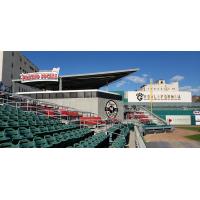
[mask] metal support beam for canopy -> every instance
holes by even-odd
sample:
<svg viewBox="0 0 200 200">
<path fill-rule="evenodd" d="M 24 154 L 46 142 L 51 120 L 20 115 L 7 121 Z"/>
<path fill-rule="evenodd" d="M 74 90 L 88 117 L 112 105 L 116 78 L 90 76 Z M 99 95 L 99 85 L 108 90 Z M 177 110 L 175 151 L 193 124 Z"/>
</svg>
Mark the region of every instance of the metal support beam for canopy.
<svg viewBox="0 0 200 200">
<path fill-rule="evenodd" d="M 62 83 L 62 78 L 60 76 L 59 81 L 59 90 L 62 91 L 63 90 Z"/>
</svg>

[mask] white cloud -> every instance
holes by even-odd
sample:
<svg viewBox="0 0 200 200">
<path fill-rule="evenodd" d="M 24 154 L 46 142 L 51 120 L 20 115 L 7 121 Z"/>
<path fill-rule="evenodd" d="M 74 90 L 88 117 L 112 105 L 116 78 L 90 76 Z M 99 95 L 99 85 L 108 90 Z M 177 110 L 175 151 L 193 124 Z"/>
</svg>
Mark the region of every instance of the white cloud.
<svg viewBox="0 0 200 200">
<path fill-rule="evenodd" d="M 180 75 L 176 75 L 174 76 L 169 80 L 172 82 L 178 82 L 184 79 L 184 76 Z"/>
<path fill-rule="evenodd" d="M 142 76 L 146 78 L 146 77 L 150 76 L 147 74 L 143 74 Z"/>
<path fill-rule="evenodd" d="M 188 91 L 192 92 L 193 95 L 200 95 L 200 86 L 193 88 L 195 87 L 189 86 L 184 86 L 179 88 L 181 89 L 179 90 L 184 91 Z"/>
<path fill-rule="evenodd" d="M 126 84 L 126 81 L 122 80 L 120 81 L 116 84 L 116 87 L 119 88 Z"/>
<path fill-rule="evenodd" d="M 142 84 L 146 83 L 147 79 L 146 81 L 146 77 L 134 76 L 130 76 L 126 78 L 134 83 L 138 84 Z"/>
</svg>

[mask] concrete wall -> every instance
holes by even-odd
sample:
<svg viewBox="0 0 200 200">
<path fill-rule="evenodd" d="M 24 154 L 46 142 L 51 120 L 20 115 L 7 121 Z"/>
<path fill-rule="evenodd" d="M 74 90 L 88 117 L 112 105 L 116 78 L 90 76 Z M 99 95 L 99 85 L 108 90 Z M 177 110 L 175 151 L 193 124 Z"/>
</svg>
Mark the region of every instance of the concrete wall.
<svg viewBox="0 0 200 200">
<path fill-rule="evenodd" d="M 98 115 L 104 119 L 108 118 L 107 117 L 105 110 L 106 104 L 109 100 L 110 99 L 98 98 L 68 98 L 64 99 L 41 99 L 39 100 L 44 101 L 61 105 L 74 108 L 80 111 L 90 112 L 94 113 Z M 116 117 L 117 119 L 122 120 L 124 114 L 123 105 L 122 101 L 112 100 L 117 104 L 118 110 L 119 108 L 118 113 Z"/>
<path fill-rule="evenodd" d="M 57 104 L 60 105 L 69 107 L 74 108 L 80 111 L 91 112 L 97 114 L 98 114 L 98 98 L 66 98 L 64 99 L 41 99 L 39 100 L 44 101 Z"/>
<path fill-rule="evenodd" d="M 101 116 L 103 118 L 107 118 L 107 115 L 105 109 L 106 105 L 109 100 L 110 99 L 107 99 L 99 98 L 98 105 L 98 112 L 99 116 Z M 122 101 L 115 100 L 111 100 L 113 101 L 117 104 L 118 110 L 118 112 L 116 118 L 119 120 L 123 120 L 124 116 L 124 112 L 123 103 Z"/>
<path fill-rule="evenodd" d="M 0 81 L 2 81 L 2 77 L 3 63 L 3 51 L 0 51 Z"/>
</svg>

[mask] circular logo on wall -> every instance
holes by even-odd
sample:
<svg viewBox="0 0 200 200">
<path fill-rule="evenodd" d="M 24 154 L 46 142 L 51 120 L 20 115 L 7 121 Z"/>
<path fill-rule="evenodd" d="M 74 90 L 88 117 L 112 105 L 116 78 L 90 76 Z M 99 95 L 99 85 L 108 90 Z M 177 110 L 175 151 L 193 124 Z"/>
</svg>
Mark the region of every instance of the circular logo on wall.
<svg viewBox="0 0 200 200">
<path fill-rule="evenodd" d="M 142 101 L 143 100 L 143 96 L 145 96 L 141 93 L 138 93 L 136 94 L 138 101 Z"/>
<path fill-rule="evenodd" d="M 196 115 L 200 115 L 200 111 L 193 111 L 193 114 Z"/>
<path fill-rule="evenodd" d="M 113 100 L 109 100 L 106 104 L 105 111 L 109 119 L 110 118 L 115 118 L 116 117 L 118 113 L 118 109 L 117 105 Z"/>
</svg>

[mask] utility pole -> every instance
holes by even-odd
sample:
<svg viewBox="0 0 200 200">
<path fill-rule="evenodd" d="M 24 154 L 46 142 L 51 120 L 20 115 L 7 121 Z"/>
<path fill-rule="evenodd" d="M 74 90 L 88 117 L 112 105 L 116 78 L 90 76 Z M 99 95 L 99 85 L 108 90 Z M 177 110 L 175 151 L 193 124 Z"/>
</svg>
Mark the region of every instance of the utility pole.
<svg viewBox="0 0 200 200">
<path fill-rule="evenodd" d="M 153 110 L 153 81 L 154 80 L 150 79 L 150 107 L 151 113 Z"/>
</svg>

